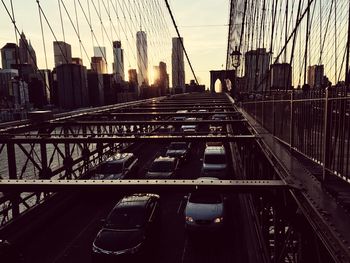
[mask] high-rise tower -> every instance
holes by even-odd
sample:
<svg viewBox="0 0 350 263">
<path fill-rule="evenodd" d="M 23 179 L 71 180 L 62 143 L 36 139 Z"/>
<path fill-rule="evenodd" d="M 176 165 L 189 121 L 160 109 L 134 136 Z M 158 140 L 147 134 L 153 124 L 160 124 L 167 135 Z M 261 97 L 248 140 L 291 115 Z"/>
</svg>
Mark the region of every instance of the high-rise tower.
<svg viewBox="0 0 350 263">
<path fill-rule="evenodd" d="M 184 61 L 184 55 L 183 48 L 181 42 L 183 42 L 183 38 L 173 38 L 172 41 L 172 87 L 175 88 L 181 88 L 184 92 L 185 90 L 185 80 Z"/>
<path fill-rule="evenodd" d="M 148 65 L 147 44 L 147 36 L 145 32 L 144 31 L 140 31 L 136 33 L 136 38 L 137 44 L 136 42 L 137 49 L 137 53 L 138 73 L 138 84 L 140 85 L 144 84 L 148 85 L 149 84 L 148 77 Z"/>
<path fill-rule="evenodd" d="M 125 77 L 124 72 L 124 57 L 123 50 L 121 47 L 121 41 L 114 41 L 113 44 L 113 52 L 114 58 L 113 69 L 113 73 L 116 74 L 117 79 L 118 81 L 123 80 L 124 80 Z"/>
</svg>

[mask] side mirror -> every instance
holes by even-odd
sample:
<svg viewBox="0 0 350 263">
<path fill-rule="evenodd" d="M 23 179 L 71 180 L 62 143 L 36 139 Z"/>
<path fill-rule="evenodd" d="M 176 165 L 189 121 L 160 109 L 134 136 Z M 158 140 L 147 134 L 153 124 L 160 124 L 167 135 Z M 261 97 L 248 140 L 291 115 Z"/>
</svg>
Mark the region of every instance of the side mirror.
<svg viewBox="0 0 350 263">
<path fill-rule="evenodd" d="M 186 194 L 183 198 L 184 201 L 187 201 L 188 200 L 188 196 Z"/>
<path fill-rule="evenodd" d="M 103 226 L 106 224 L 106 220 L 105 219 L 101 219 L 100 221 L 100 225 Z"/>
<path fill-rule="evenodd" d="M 203 162 L 203 158 L 201 158 L 200 161 Z"/>
</svg>

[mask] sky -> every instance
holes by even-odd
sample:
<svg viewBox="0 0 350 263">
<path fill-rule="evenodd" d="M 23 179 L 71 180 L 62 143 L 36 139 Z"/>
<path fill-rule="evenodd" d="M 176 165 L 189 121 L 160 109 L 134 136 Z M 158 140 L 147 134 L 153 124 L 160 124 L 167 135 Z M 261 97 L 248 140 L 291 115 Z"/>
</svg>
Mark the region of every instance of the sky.
<svg viewBox="0 0 350 263">
<path fill-rule="evenodd" d="M 202 85 L 210 86 L 210 70 L 222 69 L 226 62 L 226 56 L 229 10 L 229 0 L 170 0 L 169 2 L 182 37 L 197 78 Z M 101 27 L 97 16 L 91 11 L 93 29 L 96 35 L 95 39 L 91 38 L 90 30 L 83 13 L 78 7 L 78 15 L 80 34 L 86 51 L 80 52 L 79 40 L 70 23 L 69 18 L 62 10 L 66 42 L 72 45 L 73 57 L 83 57 L 84 65 L 89 68 L 89 57 L 93 56 L 93 45 L 107 46 L 107 60 L 109 64 L 109 71 L 112 72 L 113 50 L 108 46 L 109 38 Z M 46 68 L 43 43 L 36 0 L 13 0 L 16 24 L 20 31 L 24 31 L 36 51 L 39 68 Z M 153 68 L 161 60 L 166 62 L 168 66 L 168 73 L 171 73 L 171 37 L 177 36 L 165 7 L 165 3 L 160 0 L 169 30 L 168 34 L 164 34 L 165 38 L 162 42 L 165 46 L 157 50 L 158 40 L 155 39 L 156 32 L 149 32 L 149 68 Z M 130 68 L 136 68 L 135 35 L 137 30 L 132 28 L 133 34 L 128 36 L 123 34 L 122 23 L 112 28 L 106 15 L 104 21 L 106 32 L 115 32 L 119 35 L 127 57 L 124 62 L 126 71 Z M 59 40 L 63 40 L 63 36 L 58 9 L 58 1 L 54 0 L 39 1 L 40 2 L 51 27 Z M 0 3 L 0 47 L 4 46 L 8 42 L 16 42 L 13 26 L 8 15 L 5 10 L 4 6 Z M 44 21 L 44 34 L 48 68 L 53 68 L 53 49 L 52 44 L 54 38 L 47 24 Z M 75 22 L 73 0 L 64 0 L 72 18 Z M 194 78 L 186 61 L 185 66 L 186 84 Z M 131 0 L 117 0 L 113 1 L 103 0 L 107 3 L 126 3 L 136 3 Z M 10 10 L 10 0 L 3 1 Z M 89 0 L 81 0 L 82 5 L 86 5 Z M 124 31 L 130 29 L 124 23 Z M 117 40 L 117 36 L 112 40 Z"/>
</svg>

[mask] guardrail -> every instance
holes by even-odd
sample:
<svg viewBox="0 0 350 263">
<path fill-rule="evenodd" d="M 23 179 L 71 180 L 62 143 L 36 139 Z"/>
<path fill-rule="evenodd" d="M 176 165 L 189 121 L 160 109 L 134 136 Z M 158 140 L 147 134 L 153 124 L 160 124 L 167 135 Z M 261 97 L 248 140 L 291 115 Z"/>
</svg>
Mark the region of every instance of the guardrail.
<svg viewBox="0 0 350 263">
<path fill-rule="evenodd" d="M 277 138 L 291 148 L 323 166 L 323 174 L 322 178 L 324 182 L 329 175 L 335 175 L 350 183 L 350 132 L 349 128 L 350 124 L 350 94 L 345 87 L 332 87 L 322 90 L 301 91 L 303 90 L 288 91 L 249 95 L 240 102 L 241 107 Z"/>
</svg>

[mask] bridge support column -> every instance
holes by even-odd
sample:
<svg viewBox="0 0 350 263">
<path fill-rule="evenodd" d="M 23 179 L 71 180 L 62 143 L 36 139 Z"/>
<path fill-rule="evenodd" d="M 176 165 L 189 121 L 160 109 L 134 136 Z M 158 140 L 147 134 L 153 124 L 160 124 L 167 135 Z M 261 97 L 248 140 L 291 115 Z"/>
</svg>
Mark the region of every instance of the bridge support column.
<svg viewBox="0 0 350 263">
<path fill-rule="evenodd" d="M 14 143 L 8 143 L 7 146 L 8 169 L 9 173 L 9 179 L 18 179 L 17 176 L 16 158 L 15 147 Z M 10 195 L 10 199 L 12 206 L 12 216 L 15 217 L 19 215 L 19 213 L 20 193 L 16 192 L 12 192 Z"/>
</svg>

